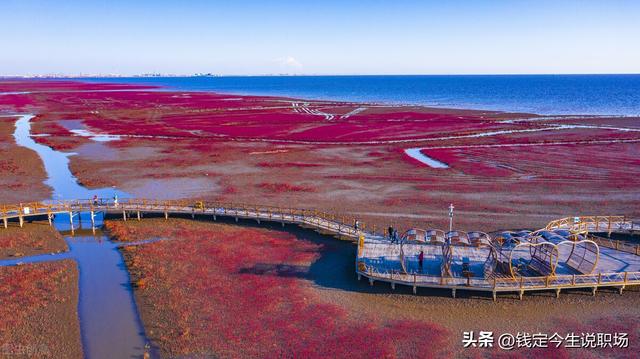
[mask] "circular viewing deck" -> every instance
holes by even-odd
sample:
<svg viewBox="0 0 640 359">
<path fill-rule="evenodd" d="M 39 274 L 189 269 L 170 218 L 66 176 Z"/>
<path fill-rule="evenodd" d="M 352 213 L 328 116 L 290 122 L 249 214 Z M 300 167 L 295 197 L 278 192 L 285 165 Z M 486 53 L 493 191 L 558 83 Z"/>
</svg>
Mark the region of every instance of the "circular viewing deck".
<svg viewBox="0 0 640 359">
<path fill-rule="evenodd" d="M 451 289 L 454 296 L 457 290 L 483 291 L 492 293 L 494 301 L 498 292 L 517 292 L 521 299 L 525 291 L 542 290 L 555 290 L 557 296 L 564 288 L 591 288 L 594 294 L 599 287 L 617 287 L 621 292 L 626 286 L 640 284 L 640 245 L 622 241 L 616 241 L 592 233 L 633 233 L 640 230 L 640 225 L 621 216 L 600 216 L 596 217 L 574 217 L 553 221 L 543 229 L 535 231 L 502 232 L 491 235 L 481 232 L 443 231 L 435 229 L 412 229 L 396 240 L 381 236 L 362 235 L 359 240 L 357 258 L 357 276 L 369 278 L 371 285 L 376 281 L 389 282 L 394 289 L 397 284 L 411 286 L 415 293 L 419 287 Z"/>
</svg>

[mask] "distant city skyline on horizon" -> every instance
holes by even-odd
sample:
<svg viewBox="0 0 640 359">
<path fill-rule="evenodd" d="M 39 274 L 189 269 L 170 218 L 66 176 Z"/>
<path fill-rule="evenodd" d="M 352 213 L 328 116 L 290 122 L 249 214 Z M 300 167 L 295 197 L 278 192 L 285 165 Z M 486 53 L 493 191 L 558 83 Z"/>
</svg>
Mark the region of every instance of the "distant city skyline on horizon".
<svg viewBox="0 0 640 359">
<path fill-rule="evenodd" d="M 65 0 L 54 3 L 40 0 L 7 0 L 0 3 L 0 32 L 13 35 L 0 38 L 3 54 L 0 60 L 0 76 L 96 77 L 149 75 L 154 74 L 188 76 L 195 74 L 210 74 L 218 76 L 252 76 L 403 75 L 640 74 L 640 46 L 634 45 L 640 37 L 640 3 L 628 0 L 600 1 L 510 1 L 494 0 L 481 2 L 465 0 L 452 3 L 406 0 L 391 2 L 381 0 L 364 3 L 356 1 L 326 1 L 319 4 L 300 4 L 291 0 L 274 1 L 268 4 L 254 0 L 243 0 L 234 2 L 193 0 L 177 4 L 168 0 L 128 2 L 123 0 L 87 3 L 79 0 Z"/>
<path fill-rule="evenodd" d="M 640 76 L 640 72 L 635 73 L 493 73 L 479 74 L 469 73 L 447 74 L 346 74 L 289 74 L 285 73 L 279 74 L 212 74 L 200 74 L 196 73 L 192 74 L 90 74 L 32 74 L 34 75 L 24 74 L 12 75 L 0 74 L 0 78 L 7 79 L 69 79 L 98 79 L 102 78 L 106 79 L 125 78 L 175 78 L 198 77 L 404 77 L 418 77 L 422 76 L 426 77 L 439 76 L 447 77 L 452 76 L 469 77 L 476 76 L 480 77 L 485 76 L 507 77 L 514 76 L 617 76 Z"/>
</svg>

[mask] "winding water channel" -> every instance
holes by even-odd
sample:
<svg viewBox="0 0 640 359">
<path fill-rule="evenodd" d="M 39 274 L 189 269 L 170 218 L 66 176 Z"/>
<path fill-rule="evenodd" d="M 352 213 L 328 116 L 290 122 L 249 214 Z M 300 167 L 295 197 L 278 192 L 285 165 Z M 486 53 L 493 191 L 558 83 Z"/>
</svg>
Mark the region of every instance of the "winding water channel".
<svg viewBox="0 0 640 359">
<path fill-rule="evenodd" d="M 55 227 L 62 233 L 69 248 L 68 252 L 51 255 L 39 255 L 0 261 L 0 265 L 5 266 L 58 260 L 70 258 L 76 261 L 79 269 L 79 305 L 78 309 L 84 354 L 88 358 L 123 358 L 142 357 L 148 342 L 141 323 L 133 295 L 127 270 L 122 256 L 118 249 L 118 244 L 113 242 L 100 230 L 103 218 L 99 215 L 96 222 L 97 229 L 92 231 L 90 219 L 87 213 L 74 217 L 74 234 L 71 234 L 71 226 L 68 215 L 57 215 L 54 221 Z M 37 143 L 32 139 L 30 121 L 34 115 L 22 115 L 16 123 L 14 135 L 17 144 L 37 152 L 43 162 L 48 177 L 45 183 L 52 188 L 53 199 L 84 199 L 97 195 L 102 198 L 115 196 L 127 197 L 126 193 L 113 188 L 91 190 L 80 185 L 69 169 L 69 157 L 75 154 L 56 151 L 49 147 Z"/>
</svg>

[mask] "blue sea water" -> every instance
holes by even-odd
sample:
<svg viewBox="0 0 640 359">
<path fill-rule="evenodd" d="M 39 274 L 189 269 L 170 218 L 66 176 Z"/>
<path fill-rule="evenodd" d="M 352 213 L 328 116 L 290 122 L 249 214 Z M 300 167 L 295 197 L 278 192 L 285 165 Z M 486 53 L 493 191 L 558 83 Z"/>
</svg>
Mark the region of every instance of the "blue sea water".
<svg viewBox="0 0 640 359">
<path fill-rule="evenodd" d="M 454 75 L 402 76 L 245 76 L 211 77 L 167 77 L 82 79 L 92 81 L 161 85 L 169 89 L 196 91 L 211 91 L 236 94 L 285 96 L 307 99 L 374 102 L 397 104 L 414 104 L 437 107 L 494 110 L 510 112 L 523 112 L 547 115 L 565 114 L 582 115 L 623 115 L 640 116 L 640 74 L 634 75 Z"/>
</svg>

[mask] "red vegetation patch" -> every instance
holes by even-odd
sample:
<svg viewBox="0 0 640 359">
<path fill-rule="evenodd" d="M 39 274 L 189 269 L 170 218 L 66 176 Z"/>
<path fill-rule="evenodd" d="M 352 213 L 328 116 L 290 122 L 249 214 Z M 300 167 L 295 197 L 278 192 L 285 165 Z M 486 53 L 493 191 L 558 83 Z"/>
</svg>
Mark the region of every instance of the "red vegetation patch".
<svg viewBox="0 0 640 359">
<path fill-rule="evenodd" d="M 32 79 L 16 79 L 18 80 L 3 79 L 0 83 L 0 92 L 38 92 L 47 91 L 51 92 L 56 91 L 75 91 L 118 90 L 146 89 L 157 88 L 154 86 L 120 84 L 98 83 L 92 83 L 76 81 L 58 80 Z"/>
<path fill-rule="evenodd" d="M 443 149 L 421 150 L 424 155 L 444 163 L 455 170 L 465 171 L 464 173 L 475 176 L 498 177 L 510 176 L 514 172 L 502 167 L 499 163 L 495 163 L 491 158 L 485 158 L 469 155 L 469 151 L 474 154 L 475 150 Z M 504 152 L 508 149 L 499 149 L 495 152 Z"/>
<path fill-rule="evenodd" d="M 339 357 L 367 358 L 376 357 L 431 357 L 442 347 L 444 331 L 434 325 L 422 322 L 404 321 L 381 322 L 375 318 L 360 320 L 350 319 L 347 311 L 339 306 L 323 302 L 308 280 L 309 267 L 321 254 L 322 247 L 282 232 L 197 222 L 157 220 L 135 223 L 107 222 L 111 232 L 129 240 L 162 237 L 174 239 L 140 246 L 124 251 L 127 264 L 134 276 L 134 282 L 142 280 L 145 285 L 136 289 L 137 298 L 142 304 L 142 317 L 148 332 L 167 356 L 207 354 L 224 358 L 249 357 L 295 357 L 316 358 Z"/>
<path fill-rule="evenodd" d="M 636 144 L 608 144 L 605 152 L 602 145 L 556 145 L 516 147 L 467 148 L 453 149 L 430 149 L 422 151 L 428 156 L 448 164 L 452 169 L 476 176 L 491 177 L 503 177 L 507 176 L 540 178 L 549 180 L 560 179 L 584 181 L 588 179 L 611 182 L 622 185 L 632 183 L 640 173 L 640 160 L 638 156 Z"/>
<path fill-rule="evenodd" d="M 284 163 L 266 162 L 259 162 L 256 166 L 267 168 L 300 168 L 315 167 L 319 167 L 323 165 L 310 163 L 288 162 Z"/>
<path fill-rule="evenodd" d="M 11 226 L 6 229 L 0 229 L 0 258 L 15 256 L 21 256 L 65 251 L 68 247 L 59 232 L 45 223 L 26 223 L 23 228 L 16 226 Z"/>
<path fill-rule="evenodd" d="M 259 183 L 257 187 L 269 192 L 277 193 L 294 192 L 313 192 L 316 190 L 310 187 L 293 185 L 285 183 Z"/>
<path fill-rule="evenodd" d="M 324 112 L 343 113 L 353 108 L 353 104 L 317 101 L 306 101 L 309 111 L 297 111 L 291 104 L 297 100 L 271 97 L 227 95 L 203 92 L 184 93 L 165 91 L 144 91 L 144 86 L 43 81 L 42 83 L 25 81 L 24 83 L 14 82 L 0 82 L 0 90 L 46 89 L 46 94 L 26 94 L 0 105 L 40 108 L 46 108 L 52 119 L 70 116 L 83 119 L 88 126 L 106 133 L 185 137 L 204 136 L 225 139 L 258 138 L 262 139 L 325 142 L 339 141 L 348 142 L 439 136 L 454 131 L 469 133 L 506 127 L 502 124 L 482 118 L 480 112 L 461 111 L 456 115 L 442 111 L 426 110 L 419 107 L 405 108 L 389 107 L 352 115 L 348 118 L 337 121 L 329 120 Z"/>
<path fill-rule="evenodd" d="M 77 358 L 82 357 L 79 323 L 77 316 L 78 292 L 77 280 L 78 276 L 76 265 L 71 259 L 57 262 L 52 262 L 12 267 L 0 267 L 0 347 L 0 355 L 10 357 L 30 357 Z"/>
<path fill-rule="evenodd" d="M 0 171 L 0 198 L 4 204 L 8 204 L 46 199 L 50 196 L 50 188 L 42 183 L 46 178 L 46 173 L 42 162 L 39 157 L 35 152 L 23 147 L 17 145 L 13 136 L 15 129 L 15 122 L 18 118 L 1 118 L 0 123 Z"/>
<path fill-rule="evenodd" d="M 293 201 L 325 211 L 353 213 L 368 223 L 373 222 L 385 226 L 392 220 L 397 226 L 413 226 L 415 216 L 434 219 L 433 226 L 440 226 L 441 210 L 453 202 L 460 208 L 475 213 L 458 219 L 458 225 L 487 231 L 513 227 L 539 228 L 552 219 L 578 213 L 622 213 L 632 217 L 639 215 L 637 190 L 639 174 L 638 143 L 576 144 L 528 147 L 427 149 L 426 154 L 451 165 L 449 169 L 434 169 L 409 158 L 403 151 L 408 147 L 469 146 L 520 143 L 551 143 L 561 141 L 638 140 L 638 132 L 604 129 L 568 127 L 539 131 L 551 123 L 578 124 L 589 122 L 599 125 L 637 127 L 638 118 L 616 119 L 562 119 L 508 122 L 502 119 L 532 118 L 536 116 L 489 112 L 299 100 L 286 98 L 230 95 L 200 92 L 148 91 L 93 91 L 95 84 L 43 81 L 29 81 L 21 86 L 58 90 L 23 95 L 0 104 L 0 111 L 12 111 L 14 102 L 29 105 L 22 111 L 39 114 L 32 122 L 35 133 L 52 133 L 56 136 L 35 139 L 57 149 L 69 149 L 88 139 L 67 136 L 48 125 L 64 120 L 81 120 L 92 132 L 144 136 L 126 137 L 103 144 L 105 152 L 96 153 L 96 146 L 82 146 L 71 159 L 71 169 L 82 183 L 100 187 L 113 185 L 131 193 L 140 193 L 143 188 L 147 197 L 186 196 L 211 200 L 291 207 Z M 37 193 L 31 188 L 42 187 L 41 171 L 28 172 L 35 154 L 11 153 L 0 160 L 0 169 L 11 175 L 0 177 L 0 192 L 8 203 Z M 155 186 L 156 179 L 170 179 L 176 183 L 182 179 L 210 178 L 217 186 L 205 185 L 210 181 L 185 182 L 183 190 L 167 195 L 162 186 Z M 467 135 L 505 130 L 488 136 L 472 137 Z M 301 143 L 282 144 L 286 141 L 306 141 Z M 365 112 L 351 112 L 365 106 Z M 423 192 L 415 185 L 425 185 Z M 338 115 L 352 113 L 344 119 Z"/>
</svg>

